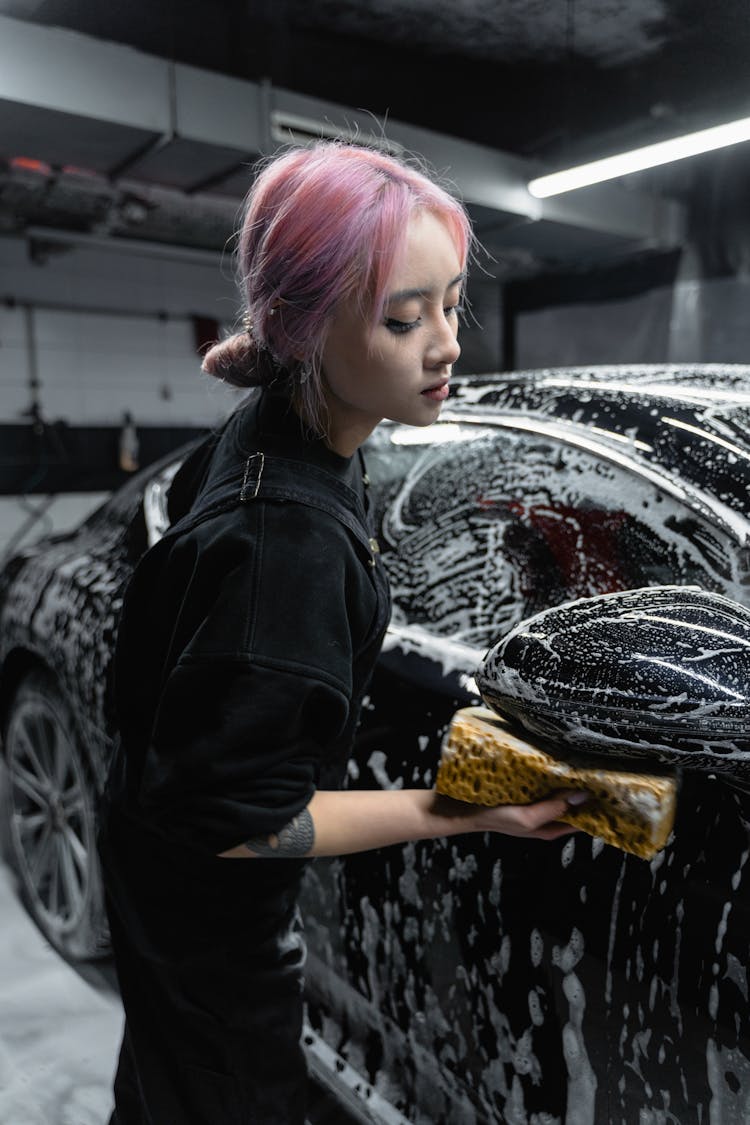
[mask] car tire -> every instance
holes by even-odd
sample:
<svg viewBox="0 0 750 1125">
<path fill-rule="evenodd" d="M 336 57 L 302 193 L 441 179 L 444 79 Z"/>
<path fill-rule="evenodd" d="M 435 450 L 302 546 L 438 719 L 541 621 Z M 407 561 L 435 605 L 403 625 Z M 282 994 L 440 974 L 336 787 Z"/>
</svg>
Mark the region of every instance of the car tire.
<svg viewBox="0 0 750 1125">
<path fill-rule="evenodd" d="M 19 879 L 24 904 L 45 937 L 67 960 L 82 961 L 108 953 L 108 938 L 101 876 L 96 846 L 96 797 L 92 777 L 70 707 L 53 676 L 41 669 L 28 672 L 17 687 L 4 718 L 4 744 L 7 773 L 3 790 L 4 819 L 9 859 Z"/>
</svg>

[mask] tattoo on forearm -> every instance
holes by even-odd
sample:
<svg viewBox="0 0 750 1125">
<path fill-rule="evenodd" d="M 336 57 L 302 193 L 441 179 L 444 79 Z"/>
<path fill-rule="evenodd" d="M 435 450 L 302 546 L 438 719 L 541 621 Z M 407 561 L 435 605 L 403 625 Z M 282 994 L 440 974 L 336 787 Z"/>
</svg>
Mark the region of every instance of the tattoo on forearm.
<svg viewBox="0 0 750 1125">
<path fill-rule="evenodd" d="M 245 841 L 245 846 L 256 855 L 261 857 L 298 858 L 305 856 L 311 851 L 315 838 L 314 823 L 308 808 L 305 808 L 276 834 L 265 837 L 255 837 Z"/>
</svg>

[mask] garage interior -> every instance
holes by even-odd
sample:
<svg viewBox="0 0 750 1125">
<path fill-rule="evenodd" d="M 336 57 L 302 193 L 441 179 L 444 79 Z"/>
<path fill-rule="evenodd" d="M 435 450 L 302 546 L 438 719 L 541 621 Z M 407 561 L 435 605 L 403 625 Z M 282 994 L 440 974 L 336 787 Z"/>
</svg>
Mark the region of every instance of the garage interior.
<svg viewBox="0 0 750 1125">
<path fill-rule="evenodd" d="M 2 393 L 2 497 L 45 493 L 54 474 L 56 492 L 99 494 L 122 481 L 117 442 L 128 414 L 138 430 L 139 462 L 145 464 L 226 412 L 224 397 L 196 376 L 196 356 L 209 340 L 230 329 L 238 314 L 232 274 L 232 237 L 254 162 L 283 144 L 321 136 L 353 136 L 421 155 L 454 185 L 468 206 L 483 250 L 472 272 L 459 373 L 613 362 L 738 362 L 746 357 L 748 149 L 744 144 L 539 201 L 525 187 L 532 176 L 741 117 L 746 103 L 749 16 L 739 0 L 715 12 L 685 0 L 622 6 L 602 2 L 425 4 L 418 2 L 247 3 L 113 6 L 10 0 L 0 10 L 0 181 Z M 3 502 L 5 537 L 17 505 Z"/>
<path fill-rule="evenodd" d="M 482 247 L 467 283 L 471 312 L 462 331 L 461 375 L 563 365 L 745 363 L 750 353 L 750 145 L 743 143 L 547 199 L 531 197 L 526 184 L 538 175 L 742 118 L 750 105 L 750 10 L 744 0 L 708 5 L 698 0 L 558 0 L 200 0 L 101 4 L 93 0 L 0 0 L 0 560 L 41 533 L 71 527 L 140 468 L 224 418 L 238 396 L 199 374 L 200 355 L 210 341 L 234 329 L 238 316 L 232 261 L 233 240 L 254 164 L 283 145 L 336 136 L 423 157 L 465 201 Z M 88 982 L 54 984 L 62 1018 L 85 1024 L 85 1073 L 59 1125 L 100 1125 L 108 1098 L 109 1058 L 120 1027 L 117 1003 Z M 22 1122 L 54 1122 L 44 1115 L 68 1090 L 49 1055 L 63 1050 L 59 1029 L 46 1037 L 40 1014 L 25 1025 L 41 1047 L 28 1054 L 4 1048 L 0 1016 L 0 1123 L 23 1125 L 13 1114 L 50 1071 L 50 1089 Z M 6 967 L 28 956 L 41 974 L 52 973 L 53 955 L 41 948 L 19 911 L 18 929 L 4 933 Z M 23 1004 L 12 967 L 0 1006 L 18 1022 Z"/>
</svg>

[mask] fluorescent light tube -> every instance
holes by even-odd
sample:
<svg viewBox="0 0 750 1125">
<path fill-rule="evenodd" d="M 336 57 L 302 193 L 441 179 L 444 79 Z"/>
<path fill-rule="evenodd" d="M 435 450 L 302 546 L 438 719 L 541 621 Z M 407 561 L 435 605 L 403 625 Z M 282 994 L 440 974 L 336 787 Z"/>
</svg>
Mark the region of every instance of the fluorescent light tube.
<svg viewBox="0 0 750 1125">
<path fill-rule="evenodd" d="M 538 198 L 544 198 L 706 152 L 750 140 L 750 117 L 660 142 L 533 179 L 528 184 L 529 193 Z"/>
</svg>

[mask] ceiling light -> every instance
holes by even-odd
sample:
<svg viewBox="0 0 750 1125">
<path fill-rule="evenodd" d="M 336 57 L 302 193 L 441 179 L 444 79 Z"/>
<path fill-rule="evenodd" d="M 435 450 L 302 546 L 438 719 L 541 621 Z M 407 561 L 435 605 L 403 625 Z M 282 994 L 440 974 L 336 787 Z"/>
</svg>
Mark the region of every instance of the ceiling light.
<svg viewBox="0 0 750 1125">
<path fill-rule="evenodd" d="M 544 198 L 706 152 L 750 140 L 750 117 L 748 117 L 587 163 L 531 180 L 528 184 L 529 193 L 538 198 Z"/>
</svg>

